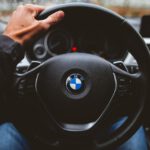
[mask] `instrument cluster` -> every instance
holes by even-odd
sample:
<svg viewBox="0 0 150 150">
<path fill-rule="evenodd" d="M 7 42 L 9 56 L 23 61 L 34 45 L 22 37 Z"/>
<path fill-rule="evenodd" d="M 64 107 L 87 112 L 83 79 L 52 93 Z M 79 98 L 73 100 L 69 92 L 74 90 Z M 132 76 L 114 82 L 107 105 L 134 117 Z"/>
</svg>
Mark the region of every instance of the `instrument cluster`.
<svg viewBox="0 0 150 150">
<path fill-rule="evenodd" d="M 34 43 L 32 48 L 29 48 L 31 49 L 27 51 L 27 57 L 29 61 L 34 60 L 42 62 L 54 56 L 67 53 L 74 53 L 78 52 L 85 53 L 89 53 L 100 56 L 101 57 L 110 61 L 114 61 L 119 60 L 123 58 L 125 54 L 125 50 L 122 46 L 120 39 L 114 38 L 112 35 L 105 31 L 98 28 L 92 28 L 92 30 L 89 28 L 83 28 L 79 31 L 67 28 L 59 27 L 58 26 L 48 31 L 48 33 L 46 34 L 35 43 Z"/>
</svg>

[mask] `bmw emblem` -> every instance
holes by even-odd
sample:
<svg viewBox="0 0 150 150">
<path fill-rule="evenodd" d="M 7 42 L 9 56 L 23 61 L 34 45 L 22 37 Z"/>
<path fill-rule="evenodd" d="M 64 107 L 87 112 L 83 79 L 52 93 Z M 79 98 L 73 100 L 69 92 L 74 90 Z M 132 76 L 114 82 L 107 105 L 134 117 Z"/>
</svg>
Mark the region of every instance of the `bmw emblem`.
<svg viewBox="0 0 150 150">
<path fill-rule="evenodd" d="M 66 86 L 69 91 L 77 93 L 82 91 L 84 88 L 84 80 L 83 76 L 77 73 L 73 73 L 75 74 L 71 74 L 66 80 Z"/>
</svg>

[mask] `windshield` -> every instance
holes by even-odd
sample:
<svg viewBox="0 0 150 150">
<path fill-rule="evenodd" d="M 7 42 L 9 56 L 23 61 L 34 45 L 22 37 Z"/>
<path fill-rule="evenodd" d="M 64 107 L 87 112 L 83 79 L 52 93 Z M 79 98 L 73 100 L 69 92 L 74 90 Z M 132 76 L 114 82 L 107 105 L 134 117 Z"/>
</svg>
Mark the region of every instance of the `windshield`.
<svg viewBox="0 0 150 150">
<path fill-rule="evenodd" d="M 18 5 L 28 3 L 33 3 L 46 6 L 50 6 L 58 4 L 68 3 L 75 2 L 82 2 L 98 4 L 111 9 L 124 16 L 132 16 L 136 17 L 145 15 L 146 14 L 150 14 L 150 0 L 0 0 L 0 16 L 5 15 L 7 15 L 11 13 Z"/>
<path fill-rule="evenodd" d="M 44 7 L 49 7 L 55 5 L 74 2 L 79 2 L 90 3 L 100 5 L 108 8 L 120 14 L 121 15 L 129 18 L 130 17 L 139 19 L 140 17 L 145 15 L 150 14 L 150 0 L 0 0 L 0 34 L 4 29 L 6 24 L 12 12 L 17 6 L 22 4 L 31 3 L 46 6 Z M 140 21 L 137 21 L 134 23 L 136 27 L 136 23 Z"/>
</svg>

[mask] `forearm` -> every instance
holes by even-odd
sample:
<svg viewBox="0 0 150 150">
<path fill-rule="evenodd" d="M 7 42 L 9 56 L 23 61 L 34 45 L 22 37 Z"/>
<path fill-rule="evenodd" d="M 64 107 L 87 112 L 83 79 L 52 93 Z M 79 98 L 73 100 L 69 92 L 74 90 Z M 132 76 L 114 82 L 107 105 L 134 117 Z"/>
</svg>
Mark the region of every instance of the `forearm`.
<svg viewBox="0 0 150 150">
<path fill-rule="evenodd" d="M 14 41 L 8 37 L 3 35 L 0 35 L 0 92 L 2 92 L 7 89 L 10 85 L 12 81 L 13 73 L 18 62 L 22 59 L 24 55 L 24 51 L 21 45 Z"/>
</svg>

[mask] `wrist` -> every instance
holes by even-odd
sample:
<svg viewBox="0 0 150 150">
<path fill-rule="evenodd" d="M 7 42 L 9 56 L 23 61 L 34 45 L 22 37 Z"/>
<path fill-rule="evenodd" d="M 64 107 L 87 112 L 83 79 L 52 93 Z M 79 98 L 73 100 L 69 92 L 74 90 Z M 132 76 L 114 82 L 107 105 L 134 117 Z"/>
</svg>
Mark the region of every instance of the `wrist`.
<svg viewBox="0 0 150 150">
<path fill-rule="evenodd" d="M 4 31 L 3 35 L 10 38 L 11 39 L 15 42 L 16 42 L 22 46 L 24 45 L 25 41 L 23 38 L 17 36 L 17 35 L 6 33 Z"/>
</svg>

